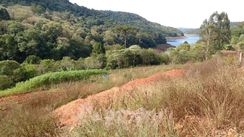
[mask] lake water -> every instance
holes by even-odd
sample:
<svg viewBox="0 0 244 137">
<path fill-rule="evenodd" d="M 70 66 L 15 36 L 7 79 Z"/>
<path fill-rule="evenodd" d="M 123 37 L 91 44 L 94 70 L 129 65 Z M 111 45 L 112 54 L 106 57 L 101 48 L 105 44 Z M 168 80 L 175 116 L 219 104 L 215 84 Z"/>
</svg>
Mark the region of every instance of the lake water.
<svg viewBox="0 0 244 137">
<path fill-rule="evenodd" d="M 185 37 L 177 38 L 167 38 L 167 43 L 170 44 L 174 46 L 178 46 L 182 44 L 186 41 L 190 44 L 195 44 L 199 39 L 200 41 L 200 36 L 196 34 L 185 34 Z"/>
</svg>

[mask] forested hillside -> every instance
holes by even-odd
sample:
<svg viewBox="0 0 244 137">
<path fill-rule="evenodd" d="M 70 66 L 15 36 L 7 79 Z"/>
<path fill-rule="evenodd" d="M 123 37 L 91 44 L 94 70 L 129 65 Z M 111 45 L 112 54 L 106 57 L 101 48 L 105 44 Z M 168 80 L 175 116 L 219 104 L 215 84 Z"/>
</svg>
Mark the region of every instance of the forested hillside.
<svg viewBox="0 0 244 137">
<path fill-rule="evenodd" d="M 0 60 L 8 60 L 6 59 L 16 60 L 20 62 L 24 61 L 28 56 L 33 55 L 40 57 L 42 59 L 53 59 L 57 60 L 61 59 L 65 56 L 68 56 L 74 59 L 90 56 L 93 45 L 99 43 L 105 46 L 112 46 L 116 45 L 120 48 L 122 46 L 126 48 L 132 45 L 138 45 L 144 48 L 152 48 L 159 44 L 164 44 L 166 41 L 165 36 L 174 36 L 183 35 L 182 32 L 174 28 L 162 26 L 162 25 L 150 22 L 138 15 L 124 12 L 101 11 L 93 10 L 70 3 L 68 0 L 1 0 L 0 20 L 1 18 L 0 27 Z"/>
</svg>

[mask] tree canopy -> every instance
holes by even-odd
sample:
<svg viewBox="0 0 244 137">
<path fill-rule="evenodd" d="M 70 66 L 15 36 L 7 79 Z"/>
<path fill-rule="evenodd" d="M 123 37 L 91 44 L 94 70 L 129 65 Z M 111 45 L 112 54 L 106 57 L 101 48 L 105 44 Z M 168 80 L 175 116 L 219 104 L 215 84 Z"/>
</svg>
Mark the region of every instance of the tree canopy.
<svg viewBox="0 0 244 137">
<path fill-rule="evenodd" d="M 215 52 L 213 51 L 224 49 L 225 44 L 230 44 L 231 37 L 230 22 L 227 13 L 222 12 L 222 13 L 215 12 L 210 16 L 208 20 L 207 19 L 205 20 L 204 21 L 200 28 L 201 29 L 201 33 L 202 39 L 206 44 L 206 54 L 210 52 Z"/>
</svg>

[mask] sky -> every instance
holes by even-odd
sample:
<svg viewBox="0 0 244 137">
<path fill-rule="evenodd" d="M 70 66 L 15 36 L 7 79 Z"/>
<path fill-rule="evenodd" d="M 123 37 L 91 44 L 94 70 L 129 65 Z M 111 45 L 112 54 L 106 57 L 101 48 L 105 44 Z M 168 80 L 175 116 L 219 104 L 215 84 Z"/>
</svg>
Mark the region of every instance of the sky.
<svg viewBox="0 0 244 137">
<path fill-rule="evenodd" d="M 150 21 L 159 23 L 163 25 L 168 26 L 180 28 L 180 27 L 189 28 L 199 28 L 204 19 L 208 18 L 214 11 L 223 12 L 221 11 L 227 12 L 231 21 L 244 21 L 244 0 L 70 0 L 70 2 L 93 9 L 100 10 L 105 10 L 120 11 L 129 12 L 133 13 L 138 14 L 143 17 Z"/>
</svg>

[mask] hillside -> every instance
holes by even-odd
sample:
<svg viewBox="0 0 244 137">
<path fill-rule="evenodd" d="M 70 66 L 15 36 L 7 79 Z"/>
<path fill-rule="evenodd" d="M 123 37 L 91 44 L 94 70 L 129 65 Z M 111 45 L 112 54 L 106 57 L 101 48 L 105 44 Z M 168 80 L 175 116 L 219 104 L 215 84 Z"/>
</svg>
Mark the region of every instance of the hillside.
<svg viewBox="0 0 244 137">
<path fill-rule="evenodd" d="M 143 29 L 147 31 L 162 33 L 166 35 L 172 35 L 170 36 L 180 35 L 184 35 L 181 31 L 171 27 L 162 26 L 162 25 L 148 21 L 142 17 L 138 15 L 130 13 L 122 12 L 105 11 L 101 11 L 89 9 L 85 7 L 70 3 L 68 0 L 2 0 L 1 4 L 7 5 L 11 5 L 18 4 L 27 6 L 36 5 L 40 5 L 46 9 L 53 11 L 57 11 L 61 12 L 66 11 L 78 16 L 92 17 L 104 21 L 110 20 L 114 23 L 125 24 L 134 26 Z"/>
<path fill-rule="evenodd" d="M 200 28 L 178 28 L 179 30 L 186 34 L 200 34 Z"/>
<path fill-rule="evenodd" d="M 144 48 L 154 48 L 158 45 L 167 43 L 166 42 L 165 36 L 180 36 L 184 34 L 180 31 L 171 27 L 166 27 L 156 23 L 153 23 L 136 14 L 122 12 L 104 11 L 93 10 L 71 3 L 67 0 L 2 0 L 0 3 L 1 7 L 0 16 L 0 54 L 0 60 L 15 60 L 22 63 L 28 56 L 33 55 L 40 57 L 42 59 L 52 59 L 59 60 L 66 56 L 76 59 L 89 57 L 91 54 L 93 46 L 97 44 L 101 44 L 105 46 L 122 47 L 128 48 L 132 45 L 138 45 Z"/>
</svg>

